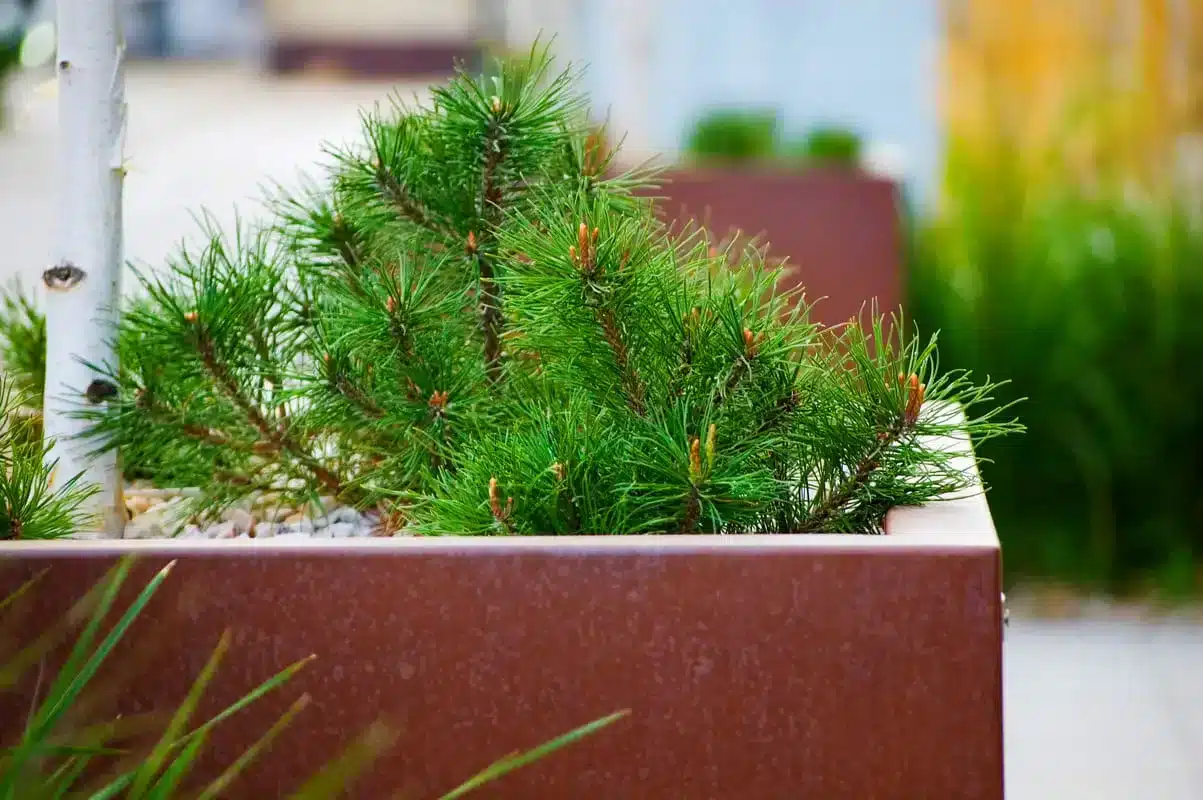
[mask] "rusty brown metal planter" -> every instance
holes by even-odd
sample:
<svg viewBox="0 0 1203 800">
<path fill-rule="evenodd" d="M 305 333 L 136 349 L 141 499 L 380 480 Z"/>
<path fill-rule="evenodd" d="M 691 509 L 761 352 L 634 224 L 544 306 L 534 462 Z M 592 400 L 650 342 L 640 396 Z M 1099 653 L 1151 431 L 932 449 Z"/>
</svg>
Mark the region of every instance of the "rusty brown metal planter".
<svg viewBox="0 0 1203 800">
<path fill-rule="evenodd" d="M 283 694 L 249 710 L 246 721 L 218 732 L 200 774 L 233 760 L 300 691 L 310 692 L 315 701 L 229 797 L 280 797 L 381 715 L 396 724 L 402 739 L 356 788 L 355 797 L 384 798 L 400 787 L 417 799 L 437 796 L 495 759 L 617 710 L 631 709 L 629 718 L 479 793 L 480 798 L 753 799 L 765 798 L 1003 798 L 1000 551 L 983 496 L 891 512 L 885 536 L 828 535 L 716 537 L 426 538 L 297 542 L 89 541 L 5 544 L 0 549 L 0 597 L 42 568 L 51 569 L 25 634 L 49 624 L 123 553 L 141 553 L 138 578 L 146 579 L 171 558 L 179 564 L 111 664 L 126 687 L 117 703 L 126 712 L 175 707 L 225 628 L 233 629 L 235 644 L 207 701 L 212 713 L 288 663 L 313 652 L 320 657 Z M 10 737 L 22 715 L 0 712 L 0 730 Z"/>
<path fill-rule="evenodd" d="M 748 167 L 723 168 L 674 168 L 663 173 L 661 187 L 648 193 L 660 197 L 660 210 L 669 221 L 697 220 L 721 237 L 736 229 L 767 242 L 770 257 L 786 259 L 790 266 L 781 281 L 783 288 L 805 287 L 808 300 L 819 300 L 813 318 L 825 325 L 839 324 L 858 314 L 873 300 L 886 314 L 898 310 L 903 284 L 903 241 L 896 186 L 892 182 L 849 169 L 818 167 L 796 170 Z"/>
</svg>

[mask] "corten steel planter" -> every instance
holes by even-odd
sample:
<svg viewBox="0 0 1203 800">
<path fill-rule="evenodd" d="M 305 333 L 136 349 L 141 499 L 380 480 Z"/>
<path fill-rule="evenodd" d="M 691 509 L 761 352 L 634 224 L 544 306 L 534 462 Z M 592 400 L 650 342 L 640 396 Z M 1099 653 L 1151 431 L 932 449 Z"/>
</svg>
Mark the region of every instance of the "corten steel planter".
<svg viewBox="0 0 1203 800">
<path fill-rule="evenodd" d="M 170 558 L 179 563 L 109 666 L 118 709 L 128 712 L 175 708 L 225 628 L 233 629 L 234 643 L 202 710 L 217 711 L 281 667 L 308 654 L 320 656 L 283 692 L 248 710 L 243 721 L 219 730 L 197 775 L 210 777 L 251 743 L 301 690 L 315 699 L 229 797 L 281 797 L 379 717 L 394 722 L 401 739 L 352 792 L 355 797 L 434 797 L 496 759 L 618 710 L 631 709 L 627 719 L 478 793 L 481 798 L 655 799 L 864 798 L 1003 798 L 1000 549 L 983 496 L 891 512 L 885 537 L 856 535 L 315 540 L 305 542 L 89 541 L 6 544 L 1 550 L 0 597 L 43 568 L 50 570 L 20 627 L 28 637 L 46 626 L 125 552 L 142 554 L 129 596 Z M 0 706 L 0 726 L 9 738 L 31 703 L 28 688 Z"/>
<path fill-rule="evenodd" d="M 784 288 L 804 287 L 808 301 L 822 300 L 814 307 L 813 320 L 825 325 L 838 325 L 861 313 L 874 299 L 885 314 L 898 310 L 903 284 L 903 241 L 896 184 L 855 170 L 824 166 L 795 170 L 754 167 L 700 168 L 675 168 L 664 172 L 658 188 L 647 193 L 659 197 L 660 213 L 671 222 L 699 221 L 721 238 L 735 229 L 768 245 L 769 257 L 787 261 L 787 271 L 779 283 Z"/>
</svg>

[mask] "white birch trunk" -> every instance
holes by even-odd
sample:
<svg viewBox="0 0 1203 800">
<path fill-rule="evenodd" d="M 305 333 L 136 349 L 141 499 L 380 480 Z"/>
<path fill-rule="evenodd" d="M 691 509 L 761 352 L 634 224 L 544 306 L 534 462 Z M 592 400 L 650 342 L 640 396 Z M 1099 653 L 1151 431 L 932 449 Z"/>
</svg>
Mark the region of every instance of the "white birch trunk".
<svg viewBox="0 0 1203 800">
<path fill-rule="evenodd" d="M 56 442 L 48 457 L 59 462 L 53 478 L 56 485 L 81 472 L 85 481 L 101 488 L 90 509 L 108 536 L 120 537 L 125 519 L 121 479 L 116 454 L 88 457 L 93 444 L 78 438 L 87 425 L 69 414 L 83 405 L 103 403 L 115 387 L 84 364 L 103 364 L 113 360 L 112 343 L 118 321 L 122 264 L 122 199 L 125 114 L 123 60 L 124 45 L 119 30 L 118 0 L 57 0 L 59 120 L 57 206 L 59 224 L 55 263 L 44 272 L 48 338 L 44 408 L 44 435 Z"/>
</svg>

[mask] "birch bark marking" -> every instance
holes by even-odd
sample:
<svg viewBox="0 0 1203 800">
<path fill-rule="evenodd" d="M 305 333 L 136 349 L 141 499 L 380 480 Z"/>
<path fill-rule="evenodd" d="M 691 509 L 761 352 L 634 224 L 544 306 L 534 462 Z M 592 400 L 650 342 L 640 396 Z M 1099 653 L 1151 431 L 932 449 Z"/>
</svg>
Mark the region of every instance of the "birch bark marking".
<svg viewBox="0 0 1203 800">
<path fill-rule="evenodd" d="M 118 0 L 57 0 L 58 33 L 59 129 L 57 191 L 58 235 L 54 263 L 43 272 L 47 301 L 47 360 L 44 405 L 44 435 L 56 443 L 47 457 L 59 462 L 52 478 L 56 485 L 77 474 L 101 488 L 91 507 L 108 536 L 120 537 L 124 526 L 122 483 L 116 453 L 88 457 L 93 444 L 79 439 L 86 426 L 70 414 L 83 405 L 105 403 L 115 389 L 85 364 L 103 364 L 113 359 L 112 344 L 118 322 L 122 260 L 122 223 L 123 147 L 125 130 L 124 45 L 119 31 Z"/>
</svg>

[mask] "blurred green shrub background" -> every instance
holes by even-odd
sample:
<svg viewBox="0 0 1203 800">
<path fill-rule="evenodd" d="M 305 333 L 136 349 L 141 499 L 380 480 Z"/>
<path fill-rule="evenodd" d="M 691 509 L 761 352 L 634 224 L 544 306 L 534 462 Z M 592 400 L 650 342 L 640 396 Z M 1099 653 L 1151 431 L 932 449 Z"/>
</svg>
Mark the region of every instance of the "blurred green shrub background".
<svg viewBox="0 0 1203 800">
<path fill-rule="evenodd" d="M 949 149 L 943 205 L 927 219 L 912 223 L 908 310 L 924 332 L 939 329 L 942 363 L 1013 381 L 1008 390 L 1027 399 L 1017 410 L 1029 433 L 982 447 L 984 477 L 992 486 L 990 503 L 1003 543 L 1007 582 L 1046 579 L 1121 592 L 1138 591 L 1178 597 L 1199 591 L 1203 559 L 1203 228 L 1189 201 L 1171 191 L 1152 192 L 1108 175 L 1081 181 L 1062 160 L 1022 160 L 1005 147 L 974 149 L 953 144 Z"/>
<path fill-rule="evenodd" d="M 796 137 L 786 136 L 778 110 L 717 108 L 700 117 L 688 133 L 685 148 L 686 157 L 697 163 L 732 165 L 767 162 L 790 168 L 797 168 L 819 164 L 852 167 L 859 166 L 863 144 L 857 132 L 835 125 L 819 125 Z"/>
</svg>

